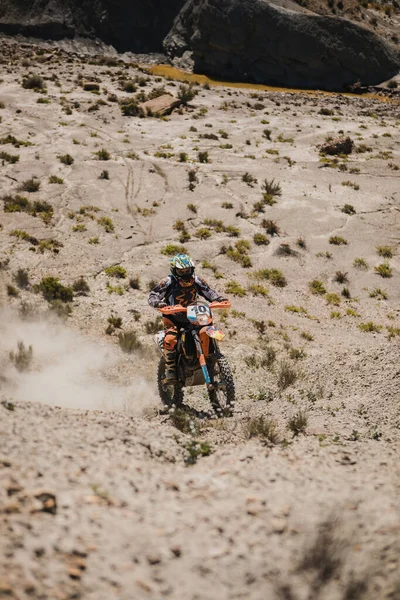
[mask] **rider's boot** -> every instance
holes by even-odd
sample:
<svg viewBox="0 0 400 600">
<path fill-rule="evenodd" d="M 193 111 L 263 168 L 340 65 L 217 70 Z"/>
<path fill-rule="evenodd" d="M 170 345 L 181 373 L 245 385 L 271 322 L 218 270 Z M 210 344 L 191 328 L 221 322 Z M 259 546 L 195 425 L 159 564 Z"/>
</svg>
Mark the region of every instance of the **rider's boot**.
<svg viewBox="0 0 400 600">
<path fill-rule="evenodd" d="M 177 381 L 176 362 L 176 351 L 164 351 L 165 363 L 165 377 L 166 383 L 174 383 Z"/>
</svg>

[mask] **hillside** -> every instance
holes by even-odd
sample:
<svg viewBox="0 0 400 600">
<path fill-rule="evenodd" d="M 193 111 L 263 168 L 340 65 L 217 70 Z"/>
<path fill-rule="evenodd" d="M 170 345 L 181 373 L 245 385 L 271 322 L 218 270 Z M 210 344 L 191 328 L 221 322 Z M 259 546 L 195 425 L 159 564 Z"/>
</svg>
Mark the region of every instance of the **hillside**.
<svg viewBox="0 0 400 600">
<path fill-rule="evenodd" d="M 400 296 L 399 101 L 394 98 L 204 86 L 188 105 L 163 118 L 123 116 L 120 101 L 168 92 L 177 95 L 180 83 L 151 75 L 137 64 L 2 39 L 0 106 L 1 198 L 0 202 L 1 394 L 0 415 L 0 596 L 16 599 L 234 599 L 399 599 L 399 402 Z M 186 394 L 187 412 L 170 415 L 161 409 L 155 386 L 157 359 L 152 336 L 159 326 L 156 312 L 146 304 L 149 287 L 166 275 L 173 246 L 184 246 L 207 281 L 231 299 L 232 310 L 218 321 L 227 334 L 222 347 L 234 370 L 238 400 L 232 418 L 215 419 L 201 388 Z M 353 140 L 352 153 L 336 155 L 320 147 L 340 136 Z M 49 276 L 58 278 L 66 289 L 54 303 L 49 296 Z M 127 339 L 133 340 L 133 353 L 123 352 Z"/>
</svg>

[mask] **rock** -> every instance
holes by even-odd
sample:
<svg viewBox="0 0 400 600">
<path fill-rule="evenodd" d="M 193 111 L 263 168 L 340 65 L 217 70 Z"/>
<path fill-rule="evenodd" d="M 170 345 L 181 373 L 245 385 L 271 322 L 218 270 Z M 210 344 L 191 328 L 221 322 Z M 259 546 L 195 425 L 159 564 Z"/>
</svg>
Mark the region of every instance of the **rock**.
<svg viewBox="0 0 400 600">
<path fill-rule="evenodd" d="M 70 567 L 68 570 L 68 574 L 71 579 L 77 580 L 81 579 L 82 573 L 80 569 L 74 567 Z"/>
<path fill-rule="evenodd" d="M 169 94 L 166 94 L 140 104 L 139 109 L 144 115 L 164 116 L 171 113 L 174 108 L 178 107 L 181 103 L 181 101 L 175 97 Z"/>
<path fill-rule="evenodd" d="M 4 486 L 8 496 L 11 496 L 23 490 L 23 487 L 13 478 L 9 478 L 4 484 Z"/>
<path fill-rule="evenodd" d="M 351 154 L 354 146 L 353 140 L 349 137 L 343 137 L 341 138 L 337 138 L 320 146 L 319 148 L 321 153 L 324 153 L 330 155 L 346 154 L 347 155 Z"/>
<path fill-rule="evenodd" d="M 285 518 L 278 517 L 274 517 L 271 521 L 271 529 L 273 533 L 278 533 L 280 534 L 284 532 L 287 526 L 287 522 Z"/>
<path fill-rule="evenodd" d="M 192 50 L 195 68 L 199 72 L 231 80 L 253 81 L 259 83 L 294 87 L 342 90 L 358 81 L 369 85 L 383 81 L 397 74 L 400 64 L 400 52 L 372 32 L 347 20 L 338 17 L 309 14 L 276 6 L 264 0 L 189 0 L 181 11 L 164 42 L 165 51 L 172 57 L 180 56 L 188 50 Z"/>
<path fill-rule="evenodd" d="M 0 577 L 0 596 L 10 596 L 14 593 L 13 592 L 12 588 L 7 579 L 3 577 Z"/>
<path fill-rule="evenodd" d="M 90 81 L 85 81 L 85 79 L 82 83 L 83 89 L 86 91 L 98 91 L 100 90 L 100 86 L 99 83 Z"/>
<path fill-rule="evenodd" d="M 42 0 L 38 3 L 34 0 L 1 0 L 0 5 L 0 30 L 9 34 L 21 34 L 52 39 L 71 38 L 78 36 L 98 38 L 108 44 L 112 44 L 118 51 L 156 52 L 161 50 L 163 40 L 170 29 L 174 19 L 186 0 L 120 0 L 114 3 L 109 0 Z"/>
<path fill-rule="evenodd" d="M 46 490 L 38 490 L 32 494 L 33 498 L 38 501 L 32 506 L 31 512 L 48 512 L 52 514 L 56 514 L 57 510 L 57 505 L 56 498 L 55 494 Z"/>
</svg>

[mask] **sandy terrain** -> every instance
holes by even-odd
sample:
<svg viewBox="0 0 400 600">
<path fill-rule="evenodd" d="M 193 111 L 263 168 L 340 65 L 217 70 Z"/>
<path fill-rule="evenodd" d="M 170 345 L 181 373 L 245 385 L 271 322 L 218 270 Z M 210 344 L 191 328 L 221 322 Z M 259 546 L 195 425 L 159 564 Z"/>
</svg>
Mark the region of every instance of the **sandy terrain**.
<svg viewBox="0 0 400 600">
<path fill-rule="evenodd" d="M 145 76 L 144 93 L 160 86 L 175 95 L 180 83 L 146 75 L 131 65 L 104 66 L 82 55 L 37 55 L 34 48 L 1 42 L 5 61 L 0 67 L 0 152 L 20 156 L 14 164 L 4 157 L 0 172 L 2 198 L 21 196 L 52 205 L 46 220 L 40 212 L 5 212 L 6 202 L 0 201 L 1 296 L 0 345 L 1 362 L 0 449 L 0 596 L 18 599 L 232 599 L 399 599 L 400 385 L 400 201 L 399 102 L 369 97 L 201 87 L 191 105 L 165 119 L 124 117 L 114 97 L 127 98 L 119 82 Z M 166 244 L 180 244 L 179 218 L 191 238 L 183 243 L 210 284 L 232 299 L 233 310 L 219 320 L 227 335 L 223 348 L 234 370 L 238 399 L 232 419 L 199 418 L 193 410 L 180 422 L 161 411 L 155 385 L 157 358 L 152 339 L 156 313 L 146 305 L 149 285 L 169 272 Z M 60 320 L 35 286 L 50 274 L 69 287 L 82 276 L 91 289 L 70 302 L 71 313 Z M 136 331 L 142 347 L 129 355 L 120 349 L 117 329 L 106 332 L 109 316 L 122 318 L 122 332 Z M 350 136 L 356 146 L 348 157 L 321 156 L 318 146 L 339 135 Z M 227 247 L 248 239 L 247 269 L 231 259 Z M 187 393 L 187 405 L 198 411 L 210 410 L 203 389 Z M 23 74 L 41 74 L 48 93 L 22 88 Z M 287 281 L 283 288 L 253 275 L 263 269 L 278 269 Z M 15 368 L 18 341 L 33 349 L 26 370 Z M 86 92 L 76 79 L 81 73 L 88 81 L 99 78 L 100 93 Z M 263 181 L 279 183 L 281 194 L 263 201 Z M 32 177 L 41 183 L 36 192 L 18 191 Z M 127 270 L 120 280 L 104 271 L 115 265 Z M 15 276 L 20 268 L 28 271 L 29 282 L 25 288 Z M 255 434 L 262 417 L 270 425 L 265 437 Z M 278 233 L 271 236 L 267 220 L 277 223 Z M 208 152 L 209 163 L 199 163 L 198 152 Z M 195 170 L 194 190 L 188 190 L 190 170 Z M 75 160 L 68 166 L 58 158 L 68 154 Z M 264 245 L 254 243 L 254 234 L 264 234 Z M 282 375 L 290 373 L 293 383 L 282 383 Z M 98 160 L 103 149 L 109 153 L 108 160 Z"/>
</svg>

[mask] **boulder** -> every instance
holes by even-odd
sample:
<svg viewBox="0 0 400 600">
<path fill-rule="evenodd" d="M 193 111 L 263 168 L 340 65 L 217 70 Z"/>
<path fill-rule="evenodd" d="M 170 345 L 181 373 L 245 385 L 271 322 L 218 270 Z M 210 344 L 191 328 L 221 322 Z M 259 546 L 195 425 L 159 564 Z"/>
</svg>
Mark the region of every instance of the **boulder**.
<svg viewBox="0 0 400 600">
<path fill-rule="evenodd" d="M 10 34 L 21 34 L 52 39 L 71 38 L 78 36 L 100 39 L 106 43 L 111 44 L 119 51 L 156 52 L 161 50 L 163 40 L 170 29 L 174 19 L 186 0 L 15 0 L 0 0 L 0 31 Z"/>
<path fill-rule="evenodd" d="M 164 116 L 171 113 L 174 108 L 178 107 L 181 103 L 181 101 L 175 97 L 169 94 L 168 93 L 140 104 L 138 109 L 145 115 Z"/>
<path fill-rule="evenodd" d="M 400 69 L 400 52 L 372 32 L 343 18 L 304 13 L 275 5 L 265 0 L 188 0 L 175 22 L 164 42 L 165 51 L 172 57 L 182 56 L 188 49 L 192 51 L 196 71 L 229 80 L 239 80 L 280 86 L 334 90 L 344 90 L 358 81 L 366 85 L 376 84 L 395 75 Z"/>
</svg>

